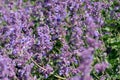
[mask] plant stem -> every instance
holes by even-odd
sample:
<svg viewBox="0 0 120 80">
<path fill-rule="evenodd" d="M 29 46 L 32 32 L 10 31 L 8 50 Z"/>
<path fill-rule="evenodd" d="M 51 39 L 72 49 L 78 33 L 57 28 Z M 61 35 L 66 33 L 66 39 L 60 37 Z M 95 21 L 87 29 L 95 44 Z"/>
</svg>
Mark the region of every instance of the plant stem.
<svg viewBox="0 0 120 80">
<path fill-rule="evenodd" d="M 37 66 L 43 70 L 46 71 L 48 70 L 42 67 L 38 64 L 31 58 L 31 61 Z"/>
</svg>

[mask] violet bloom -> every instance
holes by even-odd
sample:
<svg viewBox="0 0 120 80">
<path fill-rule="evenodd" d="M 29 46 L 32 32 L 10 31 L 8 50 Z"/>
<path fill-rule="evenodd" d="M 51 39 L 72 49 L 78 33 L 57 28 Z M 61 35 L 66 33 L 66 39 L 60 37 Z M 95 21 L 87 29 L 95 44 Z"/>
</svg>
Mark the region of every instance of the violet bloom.
<svg viewBox="0 0 120 80">
<path fill-rule="evenodd" d="M 67 80 L 81 80 L 80 76 L 75 76 L 73 77 Z"/>
<path fill-rule="evenodd" d="M 103 63 L 98 63 L 94 66 L 95 70 L 99 73 L 100 72 L 105 71 L 106 67 L 107 69 L 109 65 L 107 62 L 101 62 Z"/>
<path fill-rule="evenodd" d="M 15 72 L 14 68 L 14 64 L 13 64 L 11 59 L 5 56 L 0 55 L 0 80 L 6 77 L 7 79 L 7 77 L 11 77 L 11 78 L 15 77 L 15 73 L 14 70 Z"/>
<path fill-rule="evenodd" d="M 3 62 L 0 62 L 0 78 L 1 78 L 5 76 L 4 72 L 5 68 L 5 64 L 4 66 Z"/>
<path fill-rule="evenodd" d="M 18 74 L 19 78 L 19 79 L 26 80 L 34 80 L 32 76 L 31 75 L 31 71 L 34 65 L 33 63 L 29 64 L 26 64 L 26 67 L 25 65 L 23 69 L 19 69 L 18 71 L 19 75 Z"/>
<path fill-rule="evenodd" d="M 80 80 L 93 80 L 92 76 L 89 74 L 87 73 L 83 76 L 82 76 Z"/>
<path fill-rule="evenodd" d="M 93 80 L 91 76 L 90 75 L 86 75 L 84 76 L 75 76 L 67 80 Z"/>
</svg>

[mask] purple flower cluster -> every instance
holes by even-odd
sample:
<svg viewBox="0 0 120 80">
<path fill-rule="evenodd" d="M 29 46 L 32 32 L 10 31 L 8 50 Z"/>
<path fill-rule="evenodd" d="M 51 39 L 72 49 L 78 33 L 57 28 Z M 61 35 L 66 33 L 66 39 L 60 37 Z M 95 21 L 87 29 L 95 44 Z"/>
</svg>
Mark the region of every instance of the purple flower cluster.
<svg viewBox="0 0 120 80">
<path fill-rule="evenodd" d="M 103 21 L 100 12 L 106 5 L 105 3 L 97 2 L 90 2 L 90 0 L 37 0 L 33 2 L 29 0 L 26 2 L 22 2 L 25 0 L 11 1 L 6 0 L 4 1 L 0 1 L 2 2 L 2 6 L 0 3 L 0 15 L 1 13 L 0 20 L 0 80 L 10 80 L 14 79 L 23 80 L 37 80 L 38 77 L 39 79 L 39 75 L 43 75 L 44 78 L 48 78 L 51 74 L 52 75 L 56 70 L 58 75 L 64 77 L 69 80 L 92 80 L 92 76 L 90 74 L 92 69 L 93 57 L 94 54 L 96 49 L 102 49 L 103 47 L 103 43 L 100 39 L 101 35 L 98 30 L 103 25 Z M 103 71 L 107 68 L 107 64 L 103 62 L 104 63 L 98 64 L 96 64 L 95 67 L 96 71 Z M 56 78 L 60 78 L 62 77 L 58 77 Z"/>
<path fill-rule="evenodd" d="M 105 69 L 109 66 L 108 63 L 104 62 L 100 63 L 99 63 L 94 66 L 96 71 L 99 72 L 105 71 Z"/>
<path fill-rule="evenodd" d="M 8 56 L 4 55 L 5 56 L 0 55 L 0 79 L 5 80 L 9 80 L 9 77 L 11 80 L 14 76 L 15 78 L 15 64 L 14 63 Z"/>
</svg>

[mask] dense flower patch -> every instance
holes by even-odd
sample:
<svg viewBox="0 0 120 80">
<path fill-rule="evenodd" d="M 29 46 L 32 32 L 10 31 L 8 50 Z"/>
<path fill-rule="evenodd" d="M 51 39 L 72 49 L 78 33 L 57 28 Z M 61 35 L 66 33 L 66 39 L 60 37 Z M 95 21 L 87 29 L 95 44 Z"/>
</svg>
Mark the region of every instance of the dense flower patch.
<svg viewBox="0 0 120 80">
<path fill-rule="evenodd" d="M 119 51 L 120 51 L 120 0 L 100 0 L 102 1 L 96 0 L 0 0 L 0 80 L 120 80 L 120 55 Z"/>
</svg>

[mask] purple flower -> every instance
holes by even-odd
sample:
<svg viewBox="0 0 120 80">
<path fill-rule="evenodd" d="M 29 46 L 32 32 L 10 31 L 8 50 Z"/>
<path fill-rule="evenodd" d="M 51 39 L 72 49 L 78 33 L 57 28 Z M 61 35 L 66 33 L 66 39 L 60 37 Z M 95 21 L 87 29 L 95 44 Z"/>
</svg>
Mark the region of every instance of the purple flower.
<svg viewBox="0 0 120 80">
<path fill-rule="evenodd" d="M 69 79 L 67 80 L 81 80 L 81 77 L 79 76 L 75 76 Z"/>
<path fill-rule="evenodd" d="M 5 68 L 5 66 L 1 61 L 0 63 L 0 77 L 4 77 L 5 76 L 4 72 Z"/>
<path fill-rule="evenodd" d="M 101 72 L 106 70 L 107 67 L 108 69 L 109 65 L 107 62 L 103 62 L 101 63 L 97 63 L 94 67 L 97 72 Z"/>
<path fill-rule="evenodd" d="M 11 59 L 5 56 L 0 55 L 0 78 L 9 77 L 15 77 L 15 73 L 14 70 L 15 72 L 14 68 L 14 64 L 13 64 Z"/>
</svg>

